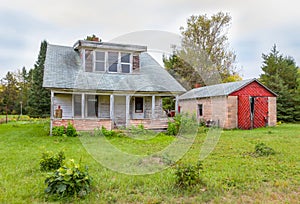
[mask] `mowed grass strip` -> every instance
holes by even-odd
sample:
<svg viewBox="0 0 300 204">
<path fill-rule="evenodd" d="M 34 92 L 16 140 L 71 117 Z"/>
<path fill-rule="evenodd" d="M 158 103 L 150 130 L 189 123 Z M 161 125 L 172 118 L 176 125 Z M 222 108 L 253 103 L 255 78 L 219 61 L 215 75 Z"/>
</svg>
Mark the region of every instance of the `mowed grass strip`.
<svg viewBox="0 0 300 204">
<path fill-rule="evenodd" d="M 44 181 L 47 174 L 39 171 L 39 162 L 42 152 L 47 151 L 57 152 L 63 149 L 68 159 L 72 158 L 89 167 L 89 172 L 93 179 L 93 185 L 92 192 L 84 199 L 71 198 L 63 202 L 84 203 L 185 203 L 205 202 L 220 203 L 254 203 L 258 202 L 297 203 L 300 199 L 300 124 L 284 124 L 277 127 L 245 131 L 241 130 L 224 130 L 214 150 L 203 162 L 203 176 L 206 186 L 196 186 L 192 188 L 183 190 L 175 187 L 174 167 L 168 169 L 155 174 L 131 176 L 112 171 L 102 166 L 85 150 L 79 138 L 48 137 L 49 123 L 44 121 L 38 122 L 23 123 L 17 122 L 0 125 L 0 203 L 32 203 L 55 202 L 44 195 Z M 124 137 L 108 138 L 111 144 L 125 152 L 137 154 L 152 154 L 164 148 L 177 138 L 163 135 L 158 135 L 148 140 L 136 140 Z M 201 149 L 207 134 L 204 131 L 200 131 L 197 136 L 193 145 L 179 162 L 196 164 Z M 275 155 L 264 157 L 253 157 L 254 148 L 256 144 L 263 142 L 277 151 Z"/>
</svg>

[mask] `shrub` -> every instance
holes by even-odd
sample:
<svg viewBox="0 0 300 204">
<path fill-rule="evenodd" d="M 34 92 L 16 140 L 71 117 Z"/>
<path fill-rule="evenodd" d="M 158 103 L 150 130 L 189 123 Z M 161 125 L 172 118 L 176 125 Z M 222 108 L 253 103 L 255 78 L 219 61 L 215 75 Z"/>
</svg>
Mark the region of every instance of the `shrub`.
<svg viewBox="0 0 300 204">
<path fill-rule="evenodd" d="M 88 167 L 83 168 L 79 165 L 81 164 L 76 164 L 73 159 L 71 159 L 61 167 L 54 172 L 49 174 L 45 181 L 47 188 L 45 189 L 45 193 L 52 195 L 56 195 L 61 197 L 74 196 L 83 197 L 89 193 L 90 191 L 91 180 L 92 180 L 88 173 Z"/>
<path fill-rule="evenodd" d="M 186 164 L 180 164 L 176 166 L 176 170 L 175 173 L 176 178 L 175 181 L 177 186 L 181 188 L 185 188 L 193 186 L 197 184 L 203 184 L 203 182 L 201 176 L 201 172 L 203 169 L 202 163 L 199 160 L 196 165 Z"/>
<path fill-rule="evenodd" d="M 255 154 L 259 156 L 265 156 L 274 155 L 275 153 L 274 149 L 271 149 L 273 148 L 267 146 L 267 145 L 263 143 L 258 143 L 260 144 L 256 144 L 255 149 Z"/>
<path fill-rule="evenodd" d="M 178 128 L 177 128 L 175 123 L 173 122 L 168 121 L 170 122 L 168 122 L 167 133 L 169 135 L 177 135 L 178 131 Z"/>
<path fill-rule="evenodd" d="M 65 127 L 63 126 L 56 126 L 52 128 L 52 136 L 63 136 L 65 133 Z"/>
<path fill-rule="evenodd" d="M 68 123 L 68 125 L 66 129 L 66 135 L 70 137 L 74 137 L 78 136 L 77 132 L 73 125 L 70 123 Z"/>
<path fill-rule="evenodd" d="M 168 123 L 167 134 L 170 135 L 174 135 L 174 136 L 178 134 L 181 123 L 181 118 L 183 117 L 179 114 L 178 114 L 173 117 L 174 121 L 171 122 L 170 120 Z"/>
<path fill-rule="evenodd" d="M 104 126 L 102 126 L 100 132 L 100 134 L 106 137 L 110 137 L 115 136 L 117 135 L 115 131 L 111 130 L 107 130 Z"/>
<path fill-rule="evenodd" d="M 64 150 L 63 152 L 62 150 L 56 154 L 52 153 L 54 152 L 49 151 L 42 153 L 42 157 L 40 161 L 40 170 L 43 171 L 48 171 L 55 170 L 61 167 L 63 162 L 65 158 Z"/>
<path fill-rule="evenodd" d="M 180 115 L 182 114 L 177 114 L 173 119 L 175 120 L 172 122 L 169 121 L 168 123 L 167 134 L 170 135 L 176 135 L 180 132 L 182 134 L 197 132 L 198 126 L 199 126 L 195 115 L 193 115 L 189 116 L 188 114 Z"/>
<path fill-rule="evenodd" d="M 143 124 L 139 124 L 136 126 L 131 126 L 130 129 L 129 133 L 133 135 L 150 135 L 154 133 L 154 131 L 145 129 Z"/>
</svg>

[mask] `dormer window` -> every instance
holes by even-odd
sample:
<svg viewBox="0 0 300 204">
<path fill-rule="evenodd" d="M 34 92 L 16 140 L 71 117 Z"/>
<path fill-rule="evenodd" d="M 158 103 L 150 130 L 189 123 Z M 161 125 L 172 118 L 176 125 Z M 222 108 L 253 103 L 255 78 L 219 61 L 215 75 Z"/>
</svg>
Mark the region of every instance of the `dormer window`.
<svg viewBox="0 0 300 204">
<path fill-rule="evenodd" d="M 120 73 L 132 73 L 136 74 L 140 73 L 140 54 L 147 51 L 147 47 L 138 45 L 123 44 L 104 42 L 97 42 L 85 40 L 79 40 L 73 46 L 74 50 L 79 51 L 83 64 L 84 70 L 87 72 L 97 72 Z"/>
<path fill-rule="evenodd" d="M 118 61 L 119 57 L 118 58 L 119 54 L 118 52 L 108 52 L 108 71 L 111 72 L 118 72 L 118 65 L 119 63 L 118 64 L 119 59 Z"/>
<path fill-rule="evenodd" d="M 105 71 L 105 52 L 98 52 L 100 51 L 96 52 L 95 63 L 95 71 Z"/>
<path fill-rule="evenodd" d="M 97 51 L 85 50 L 85 71 L 90 72 L 99 72 L 120 73 L 131 73 L 133 69 L 132 62 L 132 53 L 113 51 Z"/>
<path fill-rule="evenodd" d="M 130 54 L 128 53 L 121 53 L 121 72 L 124 73 L 130 73 L 130 64 L 131 66 L 130 59 Z"/>
</svg>

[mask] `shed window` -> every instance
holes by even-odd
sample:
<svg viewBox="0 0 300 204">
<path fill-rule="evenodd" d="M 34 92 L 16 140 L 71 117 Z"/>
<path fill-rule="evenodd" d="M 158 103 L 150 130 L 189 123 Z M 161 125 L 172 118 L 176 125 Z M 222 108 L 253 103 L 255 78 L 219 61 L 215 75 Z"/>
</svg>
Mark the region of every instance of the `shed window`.
<svg viewBox="0 0 300 204">
<path fill-rule="evenodd" d="M 198 104 L 198 114 L 199 116 L 203 116 L 203 104 Z"/>
<path fill-rule="evenodd" d="M 135 112 L 138 113 L 142 113 L 143 111 L 143 98 L 141 97 L 136 97 L 135 100 Z"/>
</svg>

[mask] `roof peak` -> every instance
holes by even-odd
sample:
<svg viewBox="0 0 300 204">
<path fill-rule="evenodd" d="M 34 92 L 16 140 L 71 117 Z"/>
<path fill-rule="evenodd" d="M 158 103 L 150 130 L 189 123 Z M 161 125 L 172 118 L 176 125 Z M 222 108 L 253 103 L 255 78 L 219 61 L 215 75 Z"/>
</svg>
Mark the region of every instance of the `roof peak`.
<svg viewBox="0 0 300 204">
<path fill-rule="evenodd" d="M 138 52 L 146 52 L 147 50 L 147 46 L 138 45 L 130 44 L 113 43 L 109 42 L 95 41 L 82 40 L 78 40 L 73 46 L 74 51 L 75 50 L 78 50 L 82 48 L 101 49 L 107 49 L 120 50 Z"/>
</svg>

